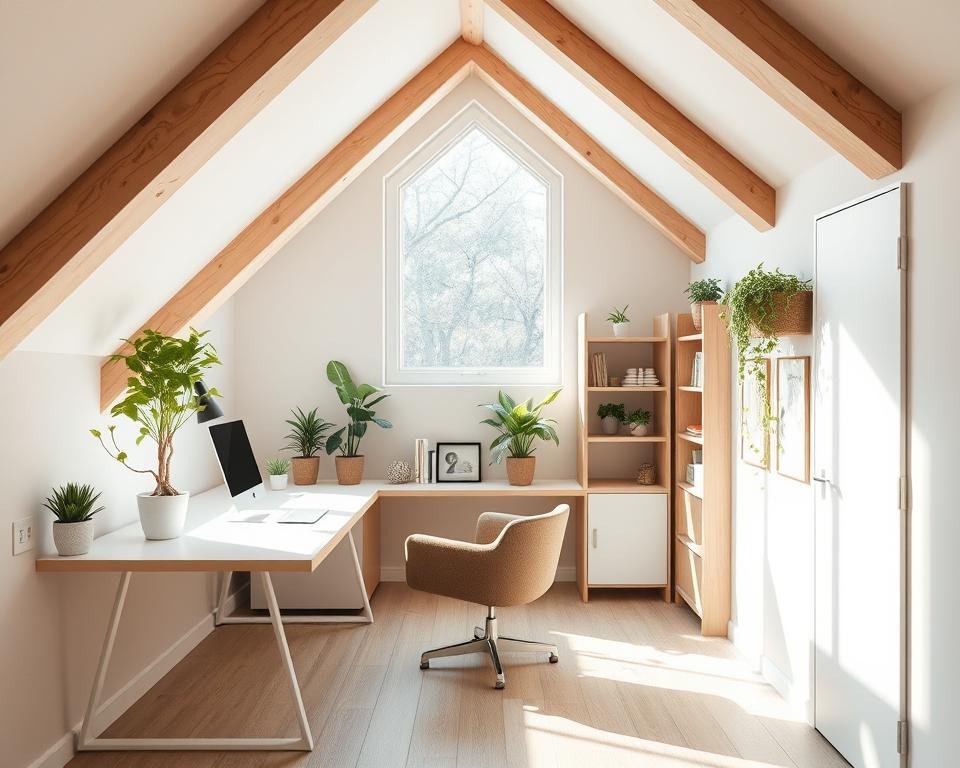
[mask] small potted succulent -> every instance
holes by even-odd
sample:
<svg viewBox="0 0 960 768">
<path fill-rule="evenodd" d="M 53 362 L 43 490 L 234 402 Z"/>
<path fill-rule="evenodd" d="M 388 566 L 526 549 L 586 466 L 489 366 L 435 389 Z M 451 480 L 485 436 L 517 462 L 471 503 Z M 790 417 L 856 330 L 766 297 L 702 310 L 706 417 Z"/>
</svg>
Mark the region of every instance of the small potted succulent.
<svg viewBox="0 0 960 768">
<path fill-rule="evenodd" d="M 723 298 L 723 292 L 720 286 L 720 280 L 715 278 L 709 278 L 691 282 L 684 291 L 688 296 L 690 303 L 692 319 L 695 328 L 698 332 L 702 330 L 702 305 L 707 304 L 715 304 Z"/>
<path fill-rule="evenodd" d="M 616 404 L 612 403 L 604 403 L 599 405 L 597 413 L 601 420 L 601 431 L 607 435 L 615 435 L 619 432 L 621 423 L 625 423 L 626 419 L 625 412 L 625 407 L 623 403 Z"/>
<path fill-rule="evenodd" d="M 306 413 L 299 407 L 290 412 L 293 417 L 284 421 L 292 429 L 286 436 L 288 443 L 284 449 L 294 452 L 292 460 L 293 477 L 295 485 L 312 485 L 317 482 L 320 458 L 315 454 L 323 447 L 326 433 L 335 425 L 326 421 L 318 415 L 318 407 Z"/>
<path fill-rule="evenodd" d="M 128 454 L 118 446 L 114 424 L 108 427 L 110 446 L 98 429 L 91 429 L 91 433 L 114 460 L 133 472 L 152 476 L 155 483 L 154 491 L 137 494 L 137 500 L 141 526 L 147 540 L 163 540 L 180 537 L 186 518 L 190 493 L 179 491 L 171 482 L 171 464 L 174 435 L 197 414 L 205 410 L 210 398 L 221 396 L 215 387 L 198 394 L 196 385 L 202 382 L 204 370 L 220 364 L 215 348 L 203 338 L 208 334 L 191 328 L 187 339 L 169 337 L 147 328 L 135 341 L 126 340 L 133 348 L 132 354 L 111 356 L 110 361 L 123 361 L 130 372 L 124 398 L 110 409 L 112 417 L 124 416 L 139 427 L 136 445 L 148 439 L 156 444 L 156 469 L 136 468 L 128 463 Z"/>
<path fill-rule="evenodd" d="M 541 418 L 541 411 L 556 399 L 561 390 L 557 389 L 534 407 L 532 399 L 518 404 L 509 396 L 502 392 L 498 392 L 498 402 L 481 405 L 495 413 L 495 418 L 484 419 L 481 423 L 494 427 L 500 434 L 490 445 L 491 463 L 500 464 L 506 456 L 507 479 L 511 485 L 522 486 L 530 485 L 534 479 L 536 460 L 533 445 L 535 439 L 551 440 L 558 446 L 559 442 L 555 429 L 556 420 Z"/>
<path fill-rule="evenodd" d="M 94 536 L 94 515 L 103 510 L 103 506 L 94 508 L 101 495 L 93 486 L 68 483 L 52 490 L 52 496 L 48 497 L 43 505 L 52 512 L 56 519 L 53 523 L 53 537 L 59 556 L 73 556 L 85 554 L 90 550 Z"/>
<path fill-rule="evenodd" d="M 630 321 L 626 313 L 629 305 L 625 305 L 622 310 L 615 307 L 608 314 L 606 319 L 612 326 L 614 337 L 626 337 Z"/>
<path fill-rule="evenodd" d="M 290 460 L 283 458 L 273 458 L 268 460 L 266 466 L 269 478 L 270 489 L 278 491 L 287 489 L 288 481 L 288 474 L 290 467 Z"/>
<path fill-rule="evenodd" d="M 341 401 L 346 407 L 351 423 L 333 433 L 326 441 L 326 453 L 332 454 L 339 450 L 341 455 L 335 458 L 338 483 L 342 485 L 356 485 L 362 480 L 365 457 L 359 453 L 360 441 L 365 434 L 368 424 L 372 422 L 385 429 L 393 428 L 391 422 L 376 415 L 372 407 L 389 396 L 388 394 L 376 394 L 381 391 L 369 384 L 355 384 L 344 364 L 338 361 L 330 361 L 327 366 L 327 377 L 334 386 Z"/>
<path fill-rule="evenodd" d="M 652 418 L 651 412 L 643 409 L 636 409 L 627 415 L 625 421 L 629 428 L 632 435 L 638 437 L 643 437 L 647 435 L 651 424 Z"/>
</svg>

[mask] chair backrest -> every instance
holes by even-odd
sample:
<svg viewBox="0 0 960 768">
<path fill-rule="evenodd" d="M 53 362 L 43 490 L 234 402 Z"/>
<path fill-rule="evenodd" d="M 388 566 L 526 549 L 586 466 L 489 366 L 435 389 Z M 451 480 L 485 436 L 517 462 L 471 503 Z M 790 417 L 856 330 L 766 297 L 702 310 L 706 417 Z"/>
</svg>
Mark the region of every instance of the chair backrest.
<svg viewBox="0 0 960 768">
<path fill-rule="evenodd" d="M 537 599 L 547 591 L 554 581 L 570 509 L 568 505 L 562 503 L 548 513 L 521 518 L 510 522 L 505 526 L 496 543 L 496 553 L 497 567 L 506 578 L 502 585 L 502 594 L 491 604 L 505 606 L 525 604 Z"/>
</svg>

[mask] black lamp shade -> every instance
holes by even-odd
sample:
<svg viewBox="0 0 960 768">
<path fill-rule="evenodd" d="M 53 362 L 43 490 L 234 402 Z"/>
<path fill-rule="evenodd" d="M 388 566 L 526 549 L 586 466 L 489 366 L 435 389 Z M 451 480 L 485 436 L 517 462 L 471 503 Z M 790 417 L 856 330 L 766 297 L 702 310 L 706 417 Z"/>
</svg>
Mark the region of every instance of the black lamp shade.
<svg viewBox="0 0 960 768">
<path fill-rule="evenodd" d="M 216 400 L 208 395 L 206 385 L 201 381 L 195 382 L 195 391 L 200 403 L 205 408 L 197 411 L 197 419 L 200 424 L 219 418 L 223 416 L 223 412 Z"/>
</svg>

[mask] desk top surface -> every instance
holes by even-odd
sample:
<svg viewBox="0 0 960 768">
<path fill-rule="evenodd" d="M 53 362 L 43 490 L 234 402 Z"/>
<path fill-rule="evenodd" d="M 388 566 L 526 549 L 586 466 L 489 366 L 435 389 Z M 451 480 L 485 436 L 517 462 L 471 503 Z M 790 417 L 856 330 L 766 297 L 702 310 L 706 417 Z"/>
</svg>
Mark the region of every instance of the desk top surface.
<svg viewBox="0 0 960 768">
<path fill-rule="evenodd" d="M 146 541 L 138 521 L 96 538 L 88 554 L 72 557 L 42 555 L 37 558 L 36 569 L 41 572 L 204 571 L 253 570 L 308 572 L 316 568 L 380 497 L 424 498 L 513 496 L 518 497 L 580 497 L 585 493 L 579 482 L 567 480 L 543 480 L 526 487 L 515 487 L 499 482 L 389 485 L 382 481 L 370 480 L 354 486 L 342 486 L 329 482 L 308 486 L 293 486 L 284 491 L 268 491 L 257 507 L 270 510 L 327 509 L 327 513 L 315 524 L 285 524 L 270 520 L 258 523 L 236 522 L 232 500 L 223 485 L 191 497 L 185 529 L 180 538 L 164 541 Z"/>
</svg>

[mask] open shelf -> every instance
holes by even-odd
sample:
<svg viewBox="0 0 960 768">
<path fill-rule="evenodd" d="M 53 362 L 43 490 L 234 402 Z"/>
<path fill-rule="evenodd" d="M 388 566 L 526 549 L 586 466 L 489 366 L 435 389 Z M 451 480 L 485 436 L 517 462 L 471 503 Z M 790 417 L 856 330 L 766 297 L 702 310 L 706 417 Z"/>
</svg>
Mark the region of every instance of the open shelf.
<svg viewBox="0 0 960 768">
<path fill-rule="evenodd" d="M 588 435 L 588 442 L 593 443 L 661 443 L 666 442 L 668 438 L 665 436 L 644 436 L 640 437 L 631 435 Z"/>
<path fill-rule="evenodd" d="M 695 436 L 682 431 L 677 433 L 678 438 L 701 446 L 705 443 L 702 436 Z"/>
<path fill-rule="evenodd" d="M 665 494 L 669 490 L 663 485 L 658 484 L 650 485 L 640 485 L 635 478 L 622 479 L 600 478 L 594 479 L 588 479 L 587 488 L 588 493 L 630 493 L 653 494 Z"/>
<path fill-rule="evenodd" d="M 678 337 L 677 342 L 699 342 L 703 340 L 703 333 L 696 333 L 694 334 L 690 334 Z"/>
<path fill-rule="evenodd" d="M 699 393 L 703 393 L 703 387 L 685 386 L 679 386 L 676 388 L 680 391 Z"/>
<path fill-rule="evenodd" d="M 676 536 L 677 541 L 699 557 L 703 557 L 703 547 L 695 542 L 688 536 L 679 532 Z"/>
<path fill-rule="evenodd" d="M 587 342 L 592 344 L 595 343 L 665 343 L 669 341 L 668 337 L 652 336 L 611 337 L 588 337 Z"/>
<path fill-rule="evenodd" d="M 695 497 L 702 500 L 703 498 L 703 489 L 684 481 L 678 481 L 677 485 L 686 492 Z"/>
<path fill-rule="evenodd" d="M 588 392 L 663 392 L 667 391 L 667 386 L 613 386 L 601 387 L 595 386 L 586 387 Z"/>
</svg>

